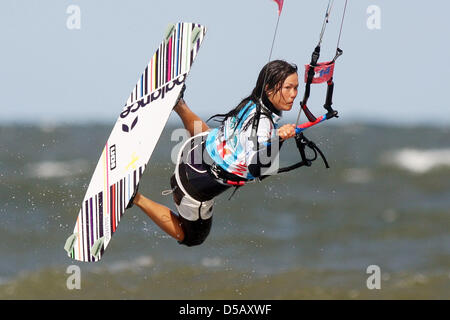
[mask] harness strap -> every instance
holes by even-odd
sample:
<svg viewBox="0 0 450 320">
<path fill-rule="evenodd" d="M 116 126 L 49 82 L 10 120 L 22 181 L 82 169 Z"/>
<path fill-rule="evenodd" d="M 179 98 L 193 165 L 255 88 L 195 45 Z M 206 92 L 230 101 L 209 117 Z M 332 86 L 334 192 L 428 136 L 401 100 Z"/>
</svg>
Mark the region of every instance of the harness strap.
<svg viewBox="0 0 450 320">
<path fill-rule="evenodd" d="M 302 160 L 296 164 L 286 167 L 278 169 L 277 174 L 288 172 L 299 168 L 305 166 L 310 167 L 313 161 L 315 161 L 319 154 L 322 159 L 326 167 L 326 168 L 330 168 L 327 160 L 325 156 L 318 146 L 312 141 L 306 138 L 303 133 L 300 133 L 295 136 L 296 144 Z M 308 158 L 305 151 L 306 147 L 310 148 L 314 153 L 314 158 Z M 259 178 L 261 180 L 265 179 L 271 175 L 266 175 Z"/>
</svg>

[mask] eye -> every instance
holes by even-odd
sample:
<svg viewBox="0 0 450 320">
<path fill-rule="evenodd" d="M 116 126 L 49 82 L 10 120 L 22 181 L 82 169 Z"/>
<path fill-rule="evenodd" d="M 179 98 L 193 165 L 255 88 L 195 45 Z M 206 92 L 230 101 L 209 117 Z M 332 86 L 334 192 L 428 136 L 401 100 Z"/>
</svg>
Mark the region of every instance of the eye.
<svg viewBox="0 0 450 320">
<path fill-rule="evenodd" d="M 292 90 L 290 89 L 298 90 L 298 87 L 300 86 L 296 85 L 297 86 L 291 85 L 287 85 L 283 88 L 286 90 Z"/>
</svg>

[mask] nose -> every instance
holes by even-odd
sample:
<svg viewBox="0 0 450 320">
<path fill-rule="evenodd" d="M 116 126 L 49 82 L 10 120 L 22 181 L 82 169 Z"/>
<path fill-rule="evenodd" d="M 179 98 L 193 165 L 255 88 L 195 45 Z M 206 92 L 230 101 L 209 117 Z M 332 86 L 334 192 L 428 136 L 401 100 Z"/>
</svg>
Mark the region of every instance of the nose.
<svg viewBox="0 0 450 320">
<path fill-rule="evenodd" d="M 294 99 L 296 98 L 298 93 L 298 89 L 293 89 L 291 92 L 291 98 Z"/>
</svg>

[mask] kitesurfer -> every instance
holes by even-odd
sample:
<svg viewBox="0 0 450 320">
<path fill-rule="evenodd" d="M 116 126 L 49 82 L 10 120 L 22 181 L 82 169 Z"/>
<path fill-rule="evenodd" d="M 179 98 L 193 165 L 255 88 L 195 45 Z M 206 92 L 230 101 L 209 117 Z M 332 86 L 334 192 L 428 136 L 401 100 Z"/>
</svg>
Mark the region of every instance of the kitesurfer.
<svg viewBox="0 0 450 320">
<path fill-rule="evenodd" d="M 269 172 L 273 158 L 277 155 L 280 146 L 285 140 L 295 136 L 295 124 L 278 125 L 283 112 L 291 110 L 298 91 L 299 85 L 297 67 L 285 61 L 275 60 L 266 64 L 259 74 L 256 85 L 251 94 L 228 113 L 215 115 L 208 120 L 214 119 L 221 124 L 218 128 L 212 129 L 188 107 L 181 93 L 174 108 L 191 136 L 184 144 L 179 154 L 175 170 L 170 182 L 177 212 L 149 199 L 137 191 L 131 199 L 127 208 L 137 205 L 163 230 L 184 245 L 193 246 L 203 243 L 210 231 L 212 220 L 212 211 L 215 197 L 231 187 L 239 187 Z M 200 128 L 200 132 L 196 132 L 195 128 Z"/>
</svg>

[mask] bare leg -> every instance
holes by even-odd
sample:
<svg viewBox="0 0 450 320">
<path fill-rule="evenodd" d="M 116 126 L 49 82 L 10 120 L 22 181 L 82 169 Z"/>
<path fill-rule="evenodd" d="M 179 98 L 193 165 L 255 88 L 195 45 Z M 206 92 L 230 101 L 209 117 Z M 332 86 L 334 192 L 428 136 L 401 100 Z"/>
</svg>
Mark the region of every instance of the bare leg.
<svg viewBox="0 0 450 320">
<path fill-rule="evenodd" d="M 177 217 L 172 214 L 170 209 L 163 205 L 157 203 L 147 198 L 138 192 L 135 197 L 133 203 L 135 204 L 145 212 L 147 216 L 151 218 L 161 229 L 174 238 L 179 241 L 182 241 L 184 238 L 184 233 L 181 227 L 180 222 Z"/>
<path fill-rule="evenodd" d="M 183 99 L 180 99 L 179 103 L 175 106 L 173 110 L 179 115 L 185 127 L 189 132 L 192 136 L 209 130 L 210 129 L 206 123 L 194 113 L 191 111 Z"/>
<path fill-rule="evenodd" d="M 161 229 L 174 238 L 179 241 L 183 241 L 185 235 L 181 227 L 181 223 L 176 216 L 172 214 L 170 209 L 147 198 L 138 192 L 137 193 L 133 201 L 141 210 L 145 212 L 147 216 L 151 218 Z M 208 131 L 209 129 L 208 125 L 200 118 L 190 110 L 183 99 L 180 100 L 173 110 L 180 116 L 185 127 L 189 132 L 193 136 L 202 132 Z"/>
</svg>

